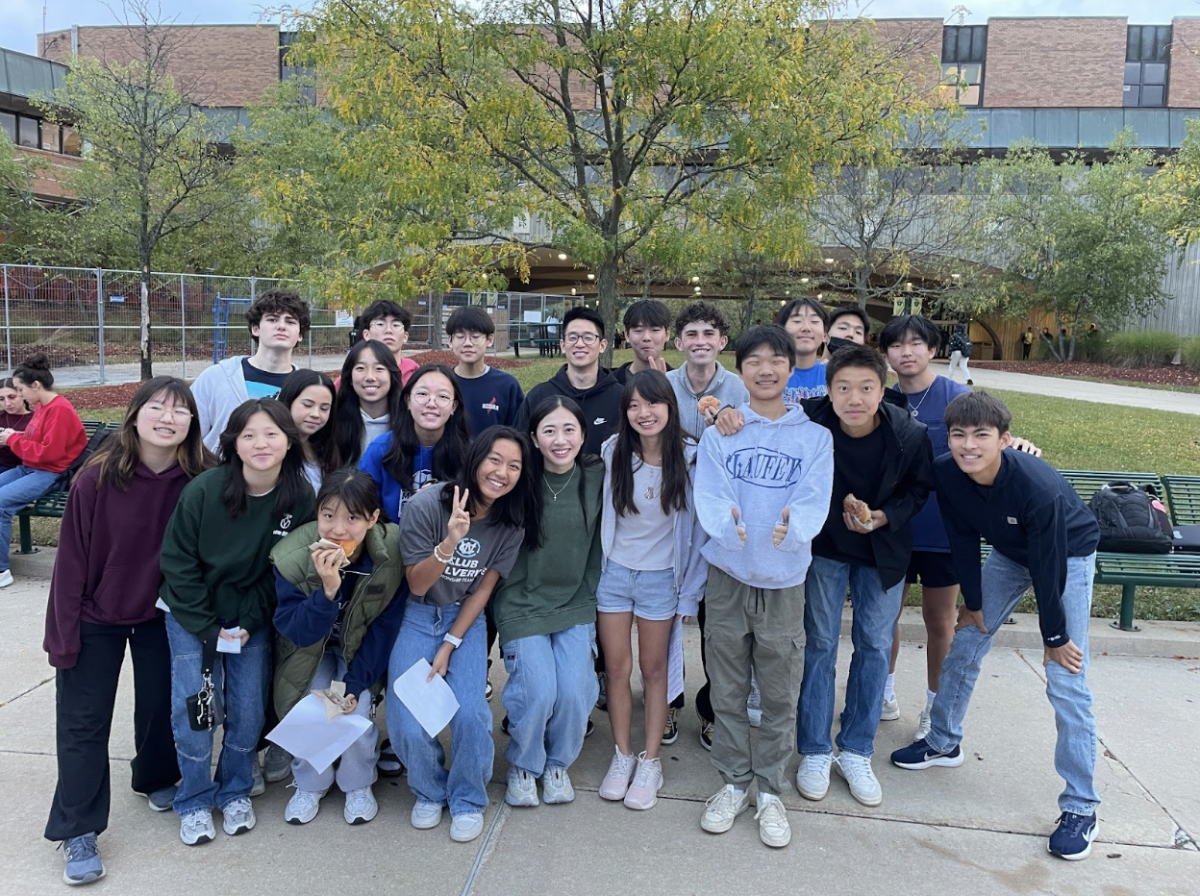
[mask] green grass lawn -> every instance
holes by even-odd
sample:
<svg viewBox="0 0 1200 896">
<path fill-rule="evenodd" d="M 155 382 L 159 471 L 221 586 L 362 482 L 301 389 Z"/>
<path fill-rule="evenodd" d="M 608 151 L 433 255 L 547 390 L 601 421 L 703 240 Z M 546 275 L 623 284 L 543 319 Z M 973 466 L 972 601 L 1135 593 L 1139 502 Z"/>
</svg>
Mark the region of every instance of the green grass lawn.
<svg viewBox="0 0 1200 896">
<path fill-rule="evenodd" d="M 1058 377 L 1062 379 L 1067 379 L 1098 383 L 1109 384 L 1164 391 L 1200 394 L 1200 386 L 1163 383 L 1135 382 L 1119 379 L 1071 375 Z"/>
<path fill-rule="evenodd" d="M 996 390 L 992 393 L 1007 403 L 1014 415 L 1013 431 L 1041 446 L 1046 460 L 1059 469 L 1083 469 L 1200 475 L 1200 418 L 1178 413 L 1084 402 L 1025 393 Z M 1136 615 L 1141 619 L 1200 621 L 1200 590 L 1139 588 Z M 540 359 L 514 372 L 525 391 L 551 377 L 563 363 L 562 357 Z M 1093 616 L 1115 617 L 1120 600 L 1120 587 L 1096 586 Z M 57 544 L 59 521 L 34 519 L 32 524 L 35 544 Z M 86 418 L 116 422 L 123 418 L 124 408 L 85 412 Z M 615 352 L 614 367 L 632 359 L 632 351 Z M 664 356 L 673 367 L 683 364 L 682 353 L 669 352 Z M 732 370 L 735 360 L 731 353 L 722 356 L 721 361 Z M 1019 609 L 1032 612 L 1036 609 L 1029 596 Z"/>
</svg>

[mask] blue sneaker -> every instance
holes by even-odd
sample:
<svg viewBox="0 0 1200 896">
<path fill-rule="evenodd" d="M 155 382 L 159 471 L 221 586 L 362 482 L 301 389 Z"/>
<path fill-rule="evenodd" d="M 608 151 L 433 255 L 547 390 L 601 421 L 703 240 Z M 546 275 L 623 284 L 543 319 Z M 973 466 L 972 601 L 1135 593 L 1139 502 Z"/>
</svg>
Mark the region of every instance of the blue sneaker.
<svg viewBox="0 0 1200 896">
<path fill-rule="evenodd" d="M 65 859 L 65 867 L 63 875 L 64 882 L 69 885 L 79 885 L 94 882 L 105 876 L 105 869 L 98 853 L 96 833 L 87 833 L 75 837 L 69 838 L 63 842 L 63 851 Z"/>
<path fill-rule="evenodd" d="M 1082 860 L 1089 856 L 1092 843 L 1098 835 L 1098 819 L 1094 813 L 1086 816 L 1064 811 L 1060 817 L 1057 827 L 1049 838 L 1048 851 L 1052 854 L 1071 861 Z"/>
<path fill-rule="evenodd" d="M 931 748 L 926 740 L 922 739 L 895 751 L 891 755 L 891 760 L 896 766 L 907 769 L 918 770 L 935 766 L 956 767 L 962 765 L 964 758 L 961 747 L 957 745 L 949 753 L 941 753 Z"/>
</svg>

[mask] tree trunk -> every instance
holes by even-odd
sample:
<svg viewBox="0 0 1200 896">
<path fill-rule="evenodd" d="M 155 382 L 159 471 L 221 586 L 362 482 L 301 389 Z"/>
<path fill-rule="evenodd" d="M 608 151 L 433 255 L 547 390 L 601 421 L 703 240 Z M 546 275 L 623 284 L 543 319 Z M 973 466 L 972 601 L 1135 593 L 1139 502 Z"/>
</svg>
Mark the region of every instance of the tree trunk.
<svg viewBox="0 0 1200 896">
<path fill-rule="evenodd" d="M 142 381 L 147 381 L 153 377 L 151 350 L 150 293 L 150 267 L 146 263 L 141 270 L 140 285 L 140 376 Z"/>
<path fill-rule="evenodd" d="M 608 344 L 600 359 L 601 367 L 611 367 L 617 320 L 618 282 L 618 266 L 616 260 L 610 258 L 601 263 L 597 269 L 597 294 L 599 301 L 599 313 L 604 322 L 606 332 L 608 336 Z"/>
</svg>

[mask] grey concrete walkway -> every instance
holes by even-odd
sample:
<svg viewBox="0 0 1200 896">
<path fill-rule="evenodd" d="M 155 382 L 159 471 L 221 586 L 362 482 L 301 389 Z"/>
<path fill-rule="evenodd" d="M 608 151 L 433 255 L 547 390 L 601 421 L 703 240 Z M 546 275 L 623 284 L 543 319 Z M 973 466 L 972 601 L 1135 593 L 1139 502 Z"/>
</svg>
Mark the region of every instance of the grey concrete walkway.
<svg viewBox="0 0 1200 896">
<path fill-rule="evenodd" d="M 133 896 L 166 892 L 280 895 L 389 893 L 447 896 L 602 894 L 876 894 L 1195 894 L 1200 873 L 1200 767 L 1195 760 L 1200 698 L 1200 626 L 1144 622 L 1141 636 L 1120 635 L 1101 620 L 1093 621 L 1091 674 L 1101 743 L 1096 777 L 1103 800 L 1101 838 L 1088 862 L 1070 864 L 1047 855 L 1044 841 L 1056 818 L 1055 796 L 1062 787 L 1052 765 L 1054 735 L 1034 620 L 1007 627 L 984 669 L 967 722 L 966 763 L 962 768 L 909 772 L 890 767 L 885 757 L 910 738 L 923 697 L 924 658 L 917 615 L 905 618 L 898 689 L 905 717 L 880 725 L 875 765 L 886 799 L 876 810 L 857 805 L 836 775 L 826 800 L 813 804 L 793 792 L 784 796 L 794 834 L 790 847 L 776 852 L 760 845 L 751 809 L 725 836 L 710 836 L 698 828 L 704 800 L 721 784 L 698 740 L 690 695 L 678 743 L 663 750 L 666 784 L 655 810 L 638 814 L 595 795 L 612 751 L 607 717 L 596 712 L 597 728 L 572 771 L 578 797 L 572 805 L 519 809 L 503 807 L 502 663 L 494 674 L 497 758 L 485 836 L 470 845 L 450 841 L 447 821 L 433 831 L 417 831 L 407 822 L 413 799 L 403 778 L 376 784 L 380 815 L 369 825 L 351 828 L 342 821 L 340 794 L 329 794 L 316 821 L 301 828 L 285 825 L 281 814 L 291 791 L 277 783 L 255 801 L 259 824 L 252 833 L 196 848 L 183 847 L 173 813 L 156 814 L 127 789 L 132 743 L 132 698 L 128 668 L 120 695 L 111 747 L 114 792 L 110 828 L 99 840 L 109 876 L 88 891 Z M 17 583 L 0 593 L 0 787 L 6 807 L 0 819 L 0 894 L 63 893 L 61 856 L 41 835 L 55 782 L 54 681 L 40 647 L 52 548 L 30 558 L 13 557 Z M 698 669 L 698 630 L 687 627 L 689 668 Z M 840 680 L 844 680 L 850 646 L 843 637 Z"/>
</svg>

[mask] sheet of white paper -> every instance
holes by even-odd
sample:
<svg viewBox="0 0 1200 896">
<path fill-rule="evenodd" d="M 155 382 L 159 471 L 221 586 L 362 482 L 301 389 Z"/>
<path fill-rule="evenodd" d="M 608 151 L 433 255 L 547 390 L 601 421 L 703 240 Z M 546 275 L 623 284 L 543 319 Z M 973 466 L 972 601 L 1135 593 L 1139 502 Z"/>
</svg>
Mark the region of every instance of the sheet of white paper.
<svg viewBox="0 0 1200 896">
<path fill-rule="evenodd" d="M 217 638 L 216 648 L 217 652 L 222 653 L 237 654 L 241 653 L 242 645 L 240 639 L 240 627 L 223 628 L 222 631 L 232 636 L 236 640 L 226 640 L 222 638 Z"/>
<path fill-rule="evenodd" d="M 302 699 L 268 735 L 267 739 L 279 745 L 293 755 L 309 762 L 318 773 L 325 771 L 351 744 L 371 728 L 370 719 L 357 715 L 340 715 L 331 720 L 326 718 L 325 710 L 320 699 L 310 693 Z"/>
<path fill-rule="evenodd" d="M 684 688 L 683 626 L 681 617 L 676 615 L 670 633 L 668 648 L 668 688 L 667 699 L 669 703 L 682 693 Z"/>
<path fill-rule="evenodd" d="M 440 675 L 435 675 L 432 681 L 426 682 L 431 670 L 431 666 L 423 657 L 396 679 L 393 691 L 431 737 L 435 737 L 445 728 L 459 708 L 459 704 L 450 687 Z"/>
</svg>

